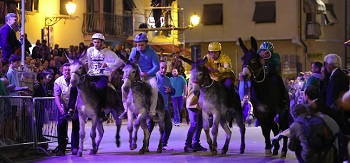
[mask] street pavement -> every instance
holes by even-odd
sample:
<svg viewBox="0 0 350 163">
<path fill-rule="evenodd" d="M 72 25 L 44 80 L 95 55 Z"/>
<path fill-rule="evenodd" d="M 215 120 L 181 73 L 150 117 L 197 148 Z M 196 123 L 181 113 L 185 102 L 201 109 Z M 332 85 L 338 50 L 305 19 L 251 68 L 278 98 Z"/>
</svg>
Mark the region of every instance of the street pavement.
<svg viewBox="0 0 350 163">
<path fill-rule="evenodd" d="M 185 153 L 183 149 L 189 125 L 183 123 L 178 127 L 173 126 L 173 129 L 169 141 L 168 146 L 175 150 L 165 151 L 159 154 L 156 150 L 160 134 L 157 126 L 151 135 L 150 144 L 150 153 L 138 154 L 138 150 L 142 147 L 143 132 L 141 128 L 138 132 L 138 139 L 137 144 L 138 146 L 136 150 L 129 150 L 128 133 L 126 126 L 126 120 L 123 120 L 123 123 L 121 131 L 121 147 L 117 148 L 115 144 L 115 134 L 116 128 L 114 124 L 108 123 L 110 124 L 104 123 L 105 133 L 99 149 L 96 155 L 88 155 L 91 148 L 91 140 L 89 136 L 91 122 L 88 121 L 86 127 L 86 136 L 84 143 L 84 151 L 82 157 L 71 155 L 70 151 L 67 151 L 66 156 L 55 156 L 54 152 L 50 158 L 49 156 L 34 160 L 28 160 L 24 162 L 36 162 L 40 163 L 53 162 L 65 162 L 69 163 L 82 162 L 86 163 L 95 162 L 105 162 L 103 163 L 116 162 L 125 163 L 130 162 L 147 163 L 149 162 L 156 163 L 160 162 L 165 163 L 177 163 L 198 162 L 202 163 L 227 162 L 232 163 L 236 162 L 243 163 L 275 163 L 279 162 L 284 163 L 292 163 L 297 162 L 293 152 L 288 151 L 286 158 L 280 158 L 279 156 L 265 157 L 264 142 L 260 127 L 246 127 L 246 148 L 244 154 L 239 154 L 240 140 L 240 136 L 239 129 L 236 125 L 231 129 L 232 135 L 230 146 L 226 155 L 219 154 L 224 143 L 225 135 L 223 129 L 219 128 L 218 145 L 218 155 L 212 156 L 209 150 L 205 152 L 197 152 Z M 204 132 L 202 130 L 201 141 L 202 146 L 208 148 Z M 48 150 L 52 150 L 58 145 L 55 143 L 51 143 Z"/>
</svg>

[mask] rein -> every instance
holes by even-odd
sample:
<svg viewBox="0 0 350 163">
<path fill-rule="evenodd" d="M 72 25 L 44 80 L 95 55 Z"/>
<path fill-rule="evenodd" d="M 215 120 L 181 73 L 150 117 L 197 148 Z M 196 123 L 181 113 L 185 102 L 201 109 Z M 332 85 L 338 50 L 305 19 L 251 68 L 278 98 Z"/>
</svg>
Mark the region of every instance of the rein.
<svg viewBox="0 0 350 163">
<path fill-rule="evenodd" d="M 71 72 L 78 75 L 79 77 L 79 83 L 76 85 L 79 85 L 84 82 L 85 82 L 86 78 L 86 75 L 88 74 L 82 75 L 76 72 Z M 83 77 L 83 79 L 81 82 L 80 78 Z"/>
<path fill-rule="evenodd" d="M 248 65 L 246 65 L 246 69 L 247 67 L 252 73 L 253 77 L 253 81 L 257 82 L 255 83 L 260 83 L 264 81 L 266 77 L 265 68 L 264 70 L 263 66 L 258 69 L 255 71 Z M 258 81 L 257 78 L 261 73 L 262 71 L 263 73 L 263 79 Z"/>
<path fill-rule="evenodd" d="M 204 82 L 191 82 L 199 85 L 202 87 L 208 88 L 212 86 L 214 84 L 214 80 L 212 80 L 209 76 L 210 81 L 211 79 L 211 84 L 209 85 L 204 85 Z"/>
</svg>

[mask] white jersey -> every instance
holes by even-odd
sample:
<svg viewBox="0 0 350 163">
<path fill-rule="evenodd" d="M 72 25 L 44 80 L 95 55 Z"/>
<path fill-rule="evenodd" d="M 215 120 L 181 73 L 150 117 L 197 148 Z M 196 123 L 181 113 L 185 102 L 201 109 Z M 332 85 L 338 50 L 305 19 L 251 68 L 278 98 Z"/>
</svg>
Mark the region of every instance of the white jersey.
<svg viewBox="0 0 350 163">
<path fill-rule="evenodd" d="M 112 51 L 106 48 L 101 49 L 103 50 L 98 50 L 94 47 L 91 47 L 87 50 L 87 54 L 86 61 L 88 64 L 89 70 L 88 72 L 90 76 L 111 76 L 109 75 L 113 72 L 112 71 L 119 67 L 123 64 L 123 61 Z M 107 65 L 107 67 L 102 68 L 102 66 L 105 62 Z"/>
</svg>

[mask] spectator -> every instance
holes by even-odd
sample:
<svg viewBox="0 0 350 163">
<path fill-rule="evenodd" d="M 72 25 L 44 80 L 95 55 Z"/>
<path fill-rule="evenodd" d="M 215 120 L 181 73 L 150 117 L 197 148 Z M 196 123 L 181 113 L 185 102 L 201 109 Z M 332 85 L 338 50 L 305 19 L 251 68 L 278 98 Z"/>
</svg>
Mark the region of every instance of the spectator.
<svg viewBox="0 0 350 163">
<path fill-rule="evenodd" d="M 312 76 L 309 77 L 306 82 L 304 86 L 304 90 L 307 86 L 312 85 L 314 85 L 316 88 L 320 90 L 320 86 L 323 81 L 323 73 L 322 75 L 321 70 L 323 66 L 323 64 L 321 62 L 317 61 L 312 63 L 311 68 Z"/>
<path fill-rule="evenodd" d="M 165 117 L 164 115 L 165 130 L 164 134 L 162 138 L 162 146 L 163 146 L 162 150 L 172 150 L 174 149 L 168 146 L 168 141 L 172 130 L 172 126 L 171 117 L 169 111 L 168 103 L 169 97 L 170 95 L 174 95 L 175 94 L 175 90 L 171 84 L 170 80 L 166 75 L 165 77 L 166 67 L 166 62 L 162 61 L 160 63 L 160 69 L 156 75 L 157 79 L 158 88 L 159 92 L 162 96 L 164 101 L 164 107 L 165 113 L 164 111 Z M 150 131 L 151 133 L 154 127 L 154 122 L 152 121 L 148 121 L 148 127 Z"/>
<path fill-rule="evenodd" d="M 175 94 L 173 95 L 172 96 L 172 101 L 174 112 L 174 125 L 178 127 L 179 127 L 180 121 L 180 117 L 182 120 L 182 116 L 180 115 L 179 115 L 183 108 L 183 100 L 187 91 L 187 85 L 186 81 L 183 76 L 179 76 L 178 73 L 177 69 L 173 69 L 172 73 L 173 75 L 174 76 L 170 78 L 171 83 L 175 90 Z"/>
<path fill-rule="evenodd" d="M 244 80 L 242 76 L 242 72 L 239 73 L 239 78 L 238 91 L 240 96 L 240 100 L 243 101 L 243 98 L 246 96 L 248 96 L 249 98 L 250 94 L 250 90 L 251 84 L 249 80 L 247 81 Z"/>
<path fill-rule="evenodd" d="M 45 117 L 45 110 L 46 108 L 45 103 L 41 102 L 43 103 L 39 103 L 39 107 L 35 107 L 36 126 L 37 130 L 37 139 L 40 143 L 48 140 L 43 136 L 42 132 L 43 133 L 42 129 L 47 117 Z M 48 97 L 48 94 L 46 90 L 46 83 L 48 83 L 52 78 L 52 74 L 40 73 L 38 74 L 37 75 L 37 81 L 38 81 L 34 86 L 33 93 L 33 97 Z M 41 146 L 45 149 L 49 148 L 48 147 L 48 144 L 44 144 Z"/>
<path fill-rule="evenodd" d="M 21 86 L 20 85 L 18 77 L 18 73 L 17 69 L 21 64 L 21 57 L 18 55 L 14 54 L 13 53 L 9 59 L 10 63 L 10 65 L 7 73 L 7 77 L 9 81 L 9 83 L 15 85 L 17 87 Z M 10 93 L 11 96 L 19 96 L 20 94 L 16 91 Z"/>
<path fill-rule="evenodd" d="M 192 151 L 196 152 L 197 151 L 207 151 L 207 149 L 201 146 L 200 143 L 200 137 L 203 126 L 203 123 L 202 112 L 198 104 L 198 98 L 193 92 L 193 87 L 192 82 L 190 77 L 188 84 L 187 92 L 186 107 L 188 111 L 190 122 L 190 126 L 187 133 L 187 137 L 185 143 L 184 151 L 187 152 Z"/>
<path fill-rule="evenodd" d="M 14 13 L 9 13 L 5 16 L 5 20 L 6 24 L 3 25 L 0 29 L 0 46 L 2 50 L 2 58 L 4 58 L 9 59 L 12 54 L 15 54 L 15 51 L 22 46 L 19 40 L 17 40 L 15 32 L 16 31 L 18 30 L 18 26 L 17 21 L 18 23 L 17 15 Z"/>
<path fill-rule="evenodd" d="M 306 134 L 301 123 L 297 122 L 293 122 L 290 127 L 290 132 L 288 148 L 292 151 L 294 151 L 297 159 L 299 163 L 310 162 L 318 162 L 317 159 L 317 152 L 313 150 L 308 146 Z M 307 114 L 307 110 L 305 106 L 301 104 L 297 104 L 292 107 L 291 113 L 295 121 L 299 116 L 304 116 Z"/>
<path fill-rule="evenodd" d="M 338 55 L 334 54 L 329 54 L 324 57 L 325 70 L 330 74 L 330 75 L 326 91 L 326 104 L 333 109 L 337 110 L 341 109 L 339 107 L 338 99 L 340 99 L 345 92 L 349 90 L 349 76 L 347 75 L 340 69 L 341 65 L 341 59 Z"/>
<path fill-rule="evenodd" d="M 58 150 L 56 154 L 58 156 L 64 156 L 66 151 L 67 141 L 66 141 L 68 126 L 68 120 L 61 117 L 65 117 L 67 109 L 65 109 L 73 106 L 69 106 L 74 102 L 71 102 L 72 100 L 70 96 L 71 92 L 70 81 L 70 64 L 68 64 L 68 63 L 63 65 L 63 76 L 60 77 L 55 80 L 54 89 L 55 104 L 56 104 L 60 114 L 59 113 L 58 120 L 57 128 L 58 138 Z M 72 153 L 74 155 L 76 155 L 78 151 L 79 143 L 79 121 L 77 118 L 73 118 L 72 121 L 71 143 Z M 74 108 L 75 106 L 75 101 L 74 103 Z"/>
<path fill-rule="evenodd" d="M 32 46 L 30 42 L 27 38 L 27 34 L 25 32 L 24 36 L 25 42 L 25 51 L 27 54 L 27 55 L 31 56 L 30 47 L 32 47 Z"/>
</svg>

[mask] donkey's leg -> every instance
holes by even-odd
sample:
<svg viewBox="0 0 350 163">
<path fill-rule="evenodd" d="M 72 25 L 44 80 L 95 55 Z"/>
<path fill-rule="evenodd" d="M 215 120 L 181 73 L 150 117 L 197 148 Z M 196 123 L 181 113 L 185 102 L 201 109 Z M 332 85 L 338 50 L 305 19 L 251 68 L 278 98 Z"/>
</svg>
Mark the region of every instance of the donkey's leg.
<svg viewBox="0 0 350 163">
<path fill-rule="evenodd" d="M 150 133 L 147 127 L 146 122 L 144 119 L 142 121 L 141 119 L 140 125 L 143 130 L 144 134 L 143 145 L 141 149 L 139 150 L 139 154 L 144 154 L 144 153 L 149 151 L 148 146 L 149 145 Z"/>
<path fill-rule="evenodd" d="M 279 129 L 277 123 L 276 124 L 273 120 L 271 128 L 272 131 L 274 136 L 278 135 L 279 133 Z M 278 155 L 278 153 L 280 146 L 279 142 L 275 144 L 273 148 L 273 151 L 272 155 Z"/>
<path fill-rule="evenodd" d="M 82 153 L 84 148 L 83 146 L 84 144 L 85 134 L 86 134 L 85 130 L 86 118 L 85 113 L 80 110 L 82 110 L 84 106 L 83 105 L 81 109 L 79 109 L 79 149 L 77 155 L 78 157 L 82 157 Z"/>
<path fill-rule="evenodd" d="M 129 140 L 130 150 L 133 150 L 137 148 L 137 144 L 135 143 L 133 143 L 133 113 L 129 110 L 131 109 L 127 109 L 128 111 L 127 110 L 128 116 L 128 124 L 127 128 L 129 132 Z"/>
<path fill-rule="evenodd" d="M 111 110 L 111 112 L 116 124 L 116 133 L 115 140 L 116 138 L 115 142 L 118 148 L 119 147 L 120 147 L 121 142 L 120 141 L 120 134 L 121 126 L 122 122 L 120 118 L 119 120 L 119 115 L 118 115 L 116 110 Z M 114 109 L 116 109 L 115 107 Z"/>
<path fill-rule="evenodd" d="M 286 109 L 281 112 L 280 113 L 278 123 L 279 123 L 280 131 L 283 131 L 289 128 L 289 109 Z M 288 139 L 289 138 L 285 137 L 283 139 L 283 145 L 281 155 L 281 157 L 286 157 L 287 151 L 287 147 Z"/>
<path fill-rule="evenodd" d="M 226 137 L 224 146 L 223 146 L 221 154 L 226 154 L 228 150 L 229 145 L 231 138 L 232 133 L 229 127 L 228 126 L 227 122 L 225 118 L 225 115 L 222 115 L 220 119 L 220 124 L 223 129 L 224 129 L 225 133 L 225 137 Z"/>
<path fill-rule="evenodd" d="M 258 118 L 258 120 L 261 126 L 262 133 L 264 137 L 265 141 L 265 152 L 266 156 L 270 156 L 272 155 L 271 148 L 271 142 L 270 137 L 271 127 L 273 119 L 273 117 L 267 117 L 270 115 L 266 115 L 269 113 L 260 113 L 265 115 L 262 115 L 266 117 L 262 118 Z"/>
<path fill-rule="evenodd" d="M 165 133 L 165 121 L 164 119 L 165 115 L 163 114 L 158 113 L 159 119 L 158 125 L 159 127 L 160 137 L 158 146 L 157 151 L 157 153 L 162 153 L 163 143 L 163 137 Z"/>
<path fill-rule="evenodd" d="M 205 132 L 207 140 L 207 142 L 209 146 L 210 150 L 214 149 L 213 148 L 212 140 L 210 135 L 209 132 L 210 127 L 209 126 L 209 117 L 208 113 L 202 110 L 203 124 L 203 128 Z"/>
<path fill-rule="evenodd" d="M 245 125 L 243 119 L 243 113 L 236 112 L 234 115 L 235 119 L 236 122 L 240 130 L 241 141 L 240 150 L 240 154 L 243 154 L 245 149 L 245 132 L 246 130 Z"/>
<path fill-rule="evenodd" d="M 217 142 L 218 130 L 220 119 L 220 115 L 218 111 L 213 111 L 213 124 L 212 128 L 211 133 L 213 137 L 213 144 L 211 152 L 212 152 L 212 155 L 217 155 Z"/>
<path fill-rule="evenodd" d="M 95 146 L 97 146 L 96 143 L 96 134 L 97 120 L 98 122 L 97 112 L 96 115 L 94 115 L 91 119 L 92 124 L 91 128 L 90 135 L 92 142 L 92 149 L 91 149 L 89 154 L 91 155 L 94 154 L 94 150 L 95 151 L 97 147 Z"/>
<path fill-rule="evenodd" d="M 131 148 L 130 146 L 131 150 L 133 150 L 137 148 L 137 133 L 141 123 L 142 123 L 142 121 L 147 113 L 146 112 L 145 110 L 147 109 L 141 109 L 140 108 L 139 113 L 134 123 L 133 128 L 134 128 L 132 134 L 133 138 L 132 139 Z"/>
<path fill-rule="evenodd" d="M 96 154 L 99 148 L 99 146 L 103 138 L 104 132 L 103 124 L 102 120 L 97 119 L 96 124 L 97 133 L 98 133 L 97 137 L 96 146 L 93 150 L 93 154 Z"/>
</svg>

